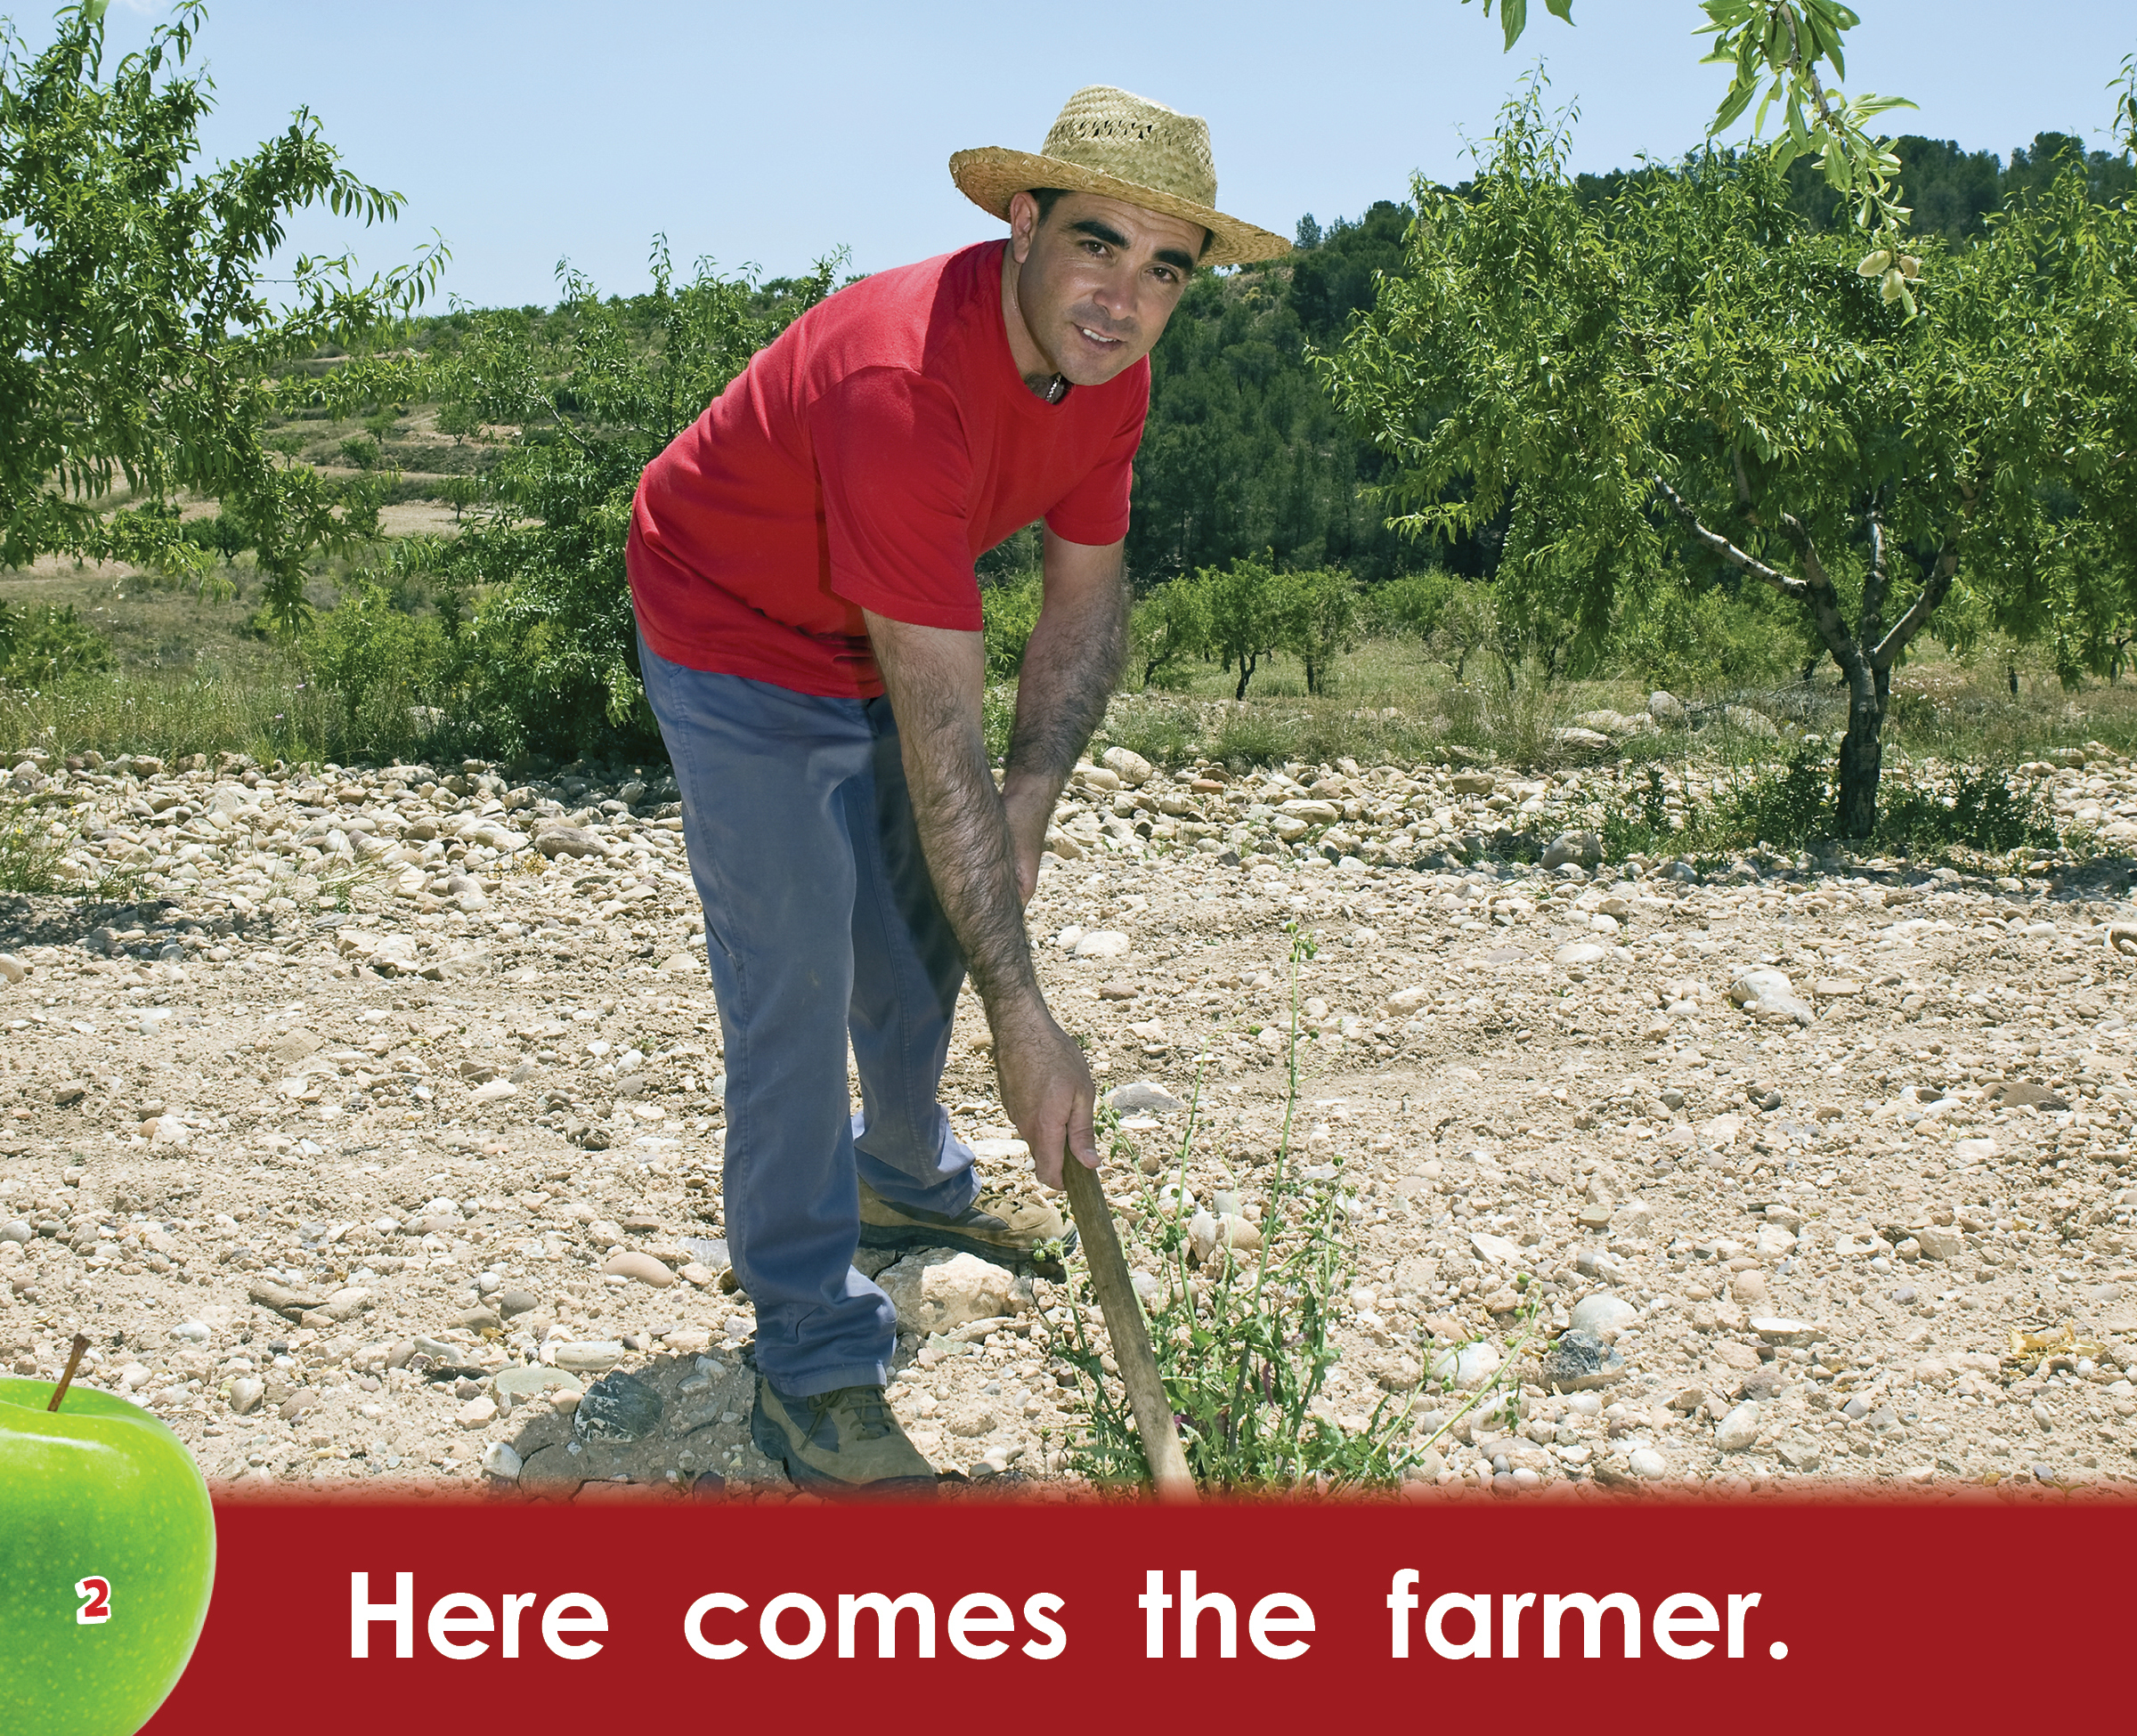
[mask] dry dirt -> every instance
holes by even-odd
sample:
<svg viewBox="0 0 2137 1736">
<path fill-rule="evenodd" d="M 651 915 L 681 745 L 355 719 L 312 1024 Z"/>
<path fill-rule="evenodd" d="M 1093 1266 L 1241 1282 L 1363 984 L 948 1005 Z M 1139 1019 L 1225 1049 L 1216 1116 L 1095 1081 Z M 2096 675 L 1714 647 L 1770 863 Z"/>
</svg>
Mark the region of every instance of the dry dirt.
<svg viewBox="0 0 2137 1736">
<path fill-rule="evenodd" d="M 1412 1479 L 1494 1484 L 2025 1478 L 2068 1485 L 2137 1475 L 2133 1244 L 2131 961 L 2114 942 L 2127 879 L 2062 861 L 2033 878 L 1932 877 L 1881 864 L 1751 866 L 1705 880 L 1664 862 L 1552 871 L 1461 861 L 1504 815 L 1550 822 L 1613 796 L 1607 768 L 1551 780 L 1440 767 L 1152 776 L 1079 775 L 1031 913 L 1049 998 L 1089 1043 L 1103 1090 L 1146 1080 L 1199 1105 L 1186 1179 L 1196 1203 L 1258 1218 L 1285 1115 L 1288 923 L 1317 940 L 1298 972 L 1300 1083 L 1293 1162 L 1344 1199 L 1355 1245 L 1326 1414 L 1353 1428 L 1384 1399 L 1414 1408 L 1419 1443 L 1461 1399 L 1418 1376 L 1456 1346 L 1593 1324 L 1609 1368 L 1588 1391 L 1550 1391 L 1531 1354 L 1503 1370 L 1521 1417 L 1448 1428 Z M 0 1367 L 50 1375 L 77 1327 L 94 1345 L 83 1375 L 168 1420 L 215 1482 L 495 1481 L 554 1496 L 769 1477 L 746 1440 L 748 1302 L 722 1284 L 720 1047 L 670 784 L 609 769 L 511 789 L 488 767 L 207 771 L 123 761 L 77 771 L 26 764 L 12 785 L 64 848 L 82 896 L 15 898 L 4 914 L 0 1159 Z M 935 1462 L 977 1478 L 1059 1475 L 1074 1420 L 1055 1337 L 1067 1294 L 1042 1280 L 991 1318 L 905 1343 L 898 1407 Z M 944 1099 L 998 1177 L 1017 1166 L 970 998 Z M 654 1387 L 662 1415 L 632 1443 L 573 1439 L 573 1413 L 612 1366 Z M 1187 1115 L 1131 1114 L 1124 1137 L 1144 1162 L 1108 1174 L 1124 1216 L 1147 1221 Z M 2128 767 L 2051 767 L 2060 809 L 2100 831 L 2137 810 Z M 1762 967 L 1790 981 L 1741 1007 L 1731 988 Z M 2014 1357 L 2014 1332 L 2069 1339 Z"/>
</svg>

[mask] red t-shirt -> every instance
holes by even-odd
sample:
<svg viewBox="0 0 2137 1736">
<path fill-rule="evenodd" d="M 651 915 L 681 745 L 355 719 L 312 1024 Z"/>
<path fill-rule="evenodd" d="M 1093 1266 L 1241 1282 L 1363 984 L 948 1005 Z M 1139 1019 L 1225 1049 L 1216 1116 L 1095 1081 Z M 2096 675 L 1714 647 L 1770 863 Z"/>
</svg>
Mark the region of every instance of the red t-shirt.
<svg viewBox="0 0 2137 1736">
<path fill-rule="evenodd" d="M 1128 525 L 1131 467 L 1149 405 L 1148 359 L 1102 385 L 1077 387 L 1051 407 L 1022 383 L 1007 341 L 999 283 L 1005 242 L 997 241 L 870 277 L 835 294 L 793 321 L 644 472 L 634 503 L 627 563 L 637 619 L 650 646 L 667 661 L 820 695 L 869 697 L 883 692 L 860 610 L 906 622 L 974 632 L 982 627 L 975 558 L 1037 517 L 1065 540 L 1100 547 L 1121 539 Z"/>
</svg>

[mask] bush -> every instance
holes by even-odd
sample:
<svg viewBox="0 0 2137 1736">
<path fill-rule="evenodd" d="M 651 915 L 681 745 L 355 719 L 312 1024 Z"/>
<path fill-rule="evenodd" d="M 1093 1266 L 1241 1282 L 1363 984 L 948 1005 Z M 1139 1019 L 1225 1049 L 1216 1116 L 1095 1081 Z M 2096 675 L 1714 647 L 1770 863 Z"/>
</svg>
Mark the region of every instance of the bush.
<svg viewBox="0 0 2137 1736">
<path fill-rule="evenodd" d="M 1220 660 L 1226 673 L 1239 669 L 1234 699 L 1244 700 L 1248 684 L 1262 660 L 1275 649 L 1283 630 L 1278 578 L 1266 560 L 1239 557 L 1223 569 L 1199 569 L 1191 580 L 1199 588 L 1207 617 L 1207 652 Z"/>
<path fill-rule="evenodd" d="M 369 434 L 349 436 L 338 442 L 337 450 L 345 463 L 356 469 L 367 471 L 376 468 L 382 460 L 382 447 L 378 438 Z"/>
<path fill-rule="evenodd" d="M 1304 572 L 1281 573 L 1277 576 L 1278 647 L 1299 657 L 1304 668 L 1308 694 L 1318 697 L 1328 694 L 1334 661 L 1339 654 L 1356 648 L 1360 621 L 1359 583 L 1346 570 L 1334 566 Z"/>
<path fill-rule="evenodd" d="M 981 590 L 987 677 L 989 683 L 1011 682 L 1017 678 L 1029 637 L 1036 627 L 1043 603 L 1043 579 L 1036 572 L 1010 581 L 987 586 Z"/>
<path fill-rule="evenodd" d="M 404 613 L 385 585 L 368 576 L 333 609 L 316 618 L 314 630 L 300 642 L 300 654 L 308 677 L 336 696 L 347 739 L 365 742 L 376 754 L 389 755 L 402 751 L 430 733 L 426 718 L 443 695 L 451 673 L 454 649 L 440 621 Z"/>
<path fill-rule="evenodd" d="M 1135 605 L 1130 621 L 1131 657 L 1142 669 L 1141 685 L 1173 688 L 1183 685 L 1183 665 L 1190 658 L 1206 655 L 1212 629 L 1205 588 L 1195 579 L 1182 577 L 1163 585 Z"/>
<path fill-rule="evenodd" d="M 42 686 L 59 685 L 74 677 L 102 672 L 112 669 L 115 660 L 110 641 L 77 616 L 74 606 L 31 608 L 0 604 L 0 678 L 14 685 Z"/>
</svg>

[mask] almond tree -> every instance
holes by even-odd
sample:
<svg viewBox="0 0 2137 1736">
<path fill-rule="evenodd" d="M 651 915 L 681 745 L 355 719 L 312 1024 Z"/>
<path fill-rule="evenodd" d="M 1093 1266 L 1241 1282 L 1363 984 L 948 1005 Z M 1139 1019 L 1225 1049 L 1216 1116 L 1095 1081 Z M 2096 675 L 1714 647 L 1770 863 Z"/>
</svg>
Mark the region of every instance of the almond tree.
<svg viewBox="0 0 2137 1736">
<path fill-rule="evenodd" d="M 2123 523 L 2133 483 L 2132 215 L 2092 202 L 2075 173 L 1997 216 L 1980 244 L 1917 264 L 1808 230 L 1788 209 L 1784 182 L 1769 154 L 1709 156 L 1634 179 L 1614 198 L 1582 207 L 1564 167 L 1564 129 L 1546 122 L 1536 83 L 1506 110 L 1478 181 L 1459 194 L 1420 183 L 1404 274 L 1384 278 L 1376 307 L 1323 367 L 1338 400 L 1398 469 L 1384 497 L 1408 531 L 1453 535 L 1507 515 L 1497 602 L 1516 621 L 1557 614 L 1592 644 L 1607 635 L 1629 587 L 1683 586 L 1719 569 L 1798 604 L 1808 636 L 1840 669 L 1849 694 L 1849 726 L 1839 753 L 1837 831 L 1850 839 L 1873 832 L 1892 669 L 1933 621 L 1958 642 L 1988 624 L 2037 636 L 2058 612 L 2057 597 L 2115 580 L 2076 554 L 2087 515 Z M 1896 264 L 1917 311 L 1886 292 Z"/>
<path fill-rule="evenodd" d="M 220 498 L 267 574 L 267 608 L 292 624 L 303 616 L 304 564 L 311 552 L 362 533 L 312 470 L 286 463 L 264 444 L 267 420 L 294 396 L 370 397 L 379 383 L 365 368 L 342 369 L 321 383 L 284 386 L 277 374 L 331 339 L 345 345 L 380 333 L 423 298 L 446 258 L 440 247 L 399 272 L 359 280 L 348 258 L 295 257 L 270 300 L 263 269 L 283 243 L 288 215 L 316 205 L 371 223 L 394 216 L 401 199 L 356 180 L 302 110 L 285 132 L 238 161 L 197 169 L 199 123 L 213 104 L 207 78 L 184 70 L 205 12 L 196 0 L 183 0 L 142 49 L 105 68 L 104 0 L 61 12 L 54 41 L 37 53 L 0 20 L 0 564 L 18 566 L 52 551 L 183 564 L 192 547 L 178 538 L 175 497 L 187 491 Z M 131 492 L 128 510 L 110 510 L 119 491 Z"/>
</svg>

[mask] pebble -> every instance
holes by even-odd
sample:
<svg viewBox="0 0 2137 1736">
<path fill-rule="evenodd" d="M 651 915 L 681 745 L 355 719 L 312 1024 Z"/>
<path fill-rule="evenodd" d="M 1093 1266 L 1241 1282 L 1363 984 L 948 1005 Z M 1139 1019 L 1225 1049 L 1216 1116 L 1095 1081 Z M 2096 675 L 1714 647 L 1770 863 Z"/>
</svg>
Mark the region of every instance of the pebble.
<svg viewBox="0 0 2137 1736">
<path fill-rule="evenodd" d="M 901 1330 L 925 1334 L 942 1333 L 973 1321 L 998 1318 L 1011 1313 L 1014 1276 L 1005 1269 L 965 1252 L 930 1249 L 909 1254 L 876 1274 L 876 1282 L 896 1308 Z"/>
<path fill-rule="evenodd" d="M 245 1416 L 251 1414 L 260 1403 L 264 1393 L 264 1383 L 252 1376 L 242 1376 L 232 1382 L 228 1399 L 230 1410 L 235 1415 Z"/>
<path fill-rule="evenodd" d="M 557 1345 L 554 1355 L 555 1367 L 574 1372 L 601 1372 L 613 1367 L 624 1359 L 628 1351 L 622 1343 L 613 1341 L 575 1341 Z"/>
<path fill-rule="evenodd" d="M 1133 942 L 1125 933 L 1109 930 L 1096 930 L 1082 933 L 1074 944 L 1074 955 L 1078 958 L 1117 958 L 1127 956 L 1133 950 Z"/>
<path fill-rule="evenodd" d="M 624 1250 L 612 1254 L 601 1269 L 605 1274 L 623 1276 L 655 1288 L 666 1288 L 677 1283 L 677 1275 L 673 1270 L 652 1255 L 638 1250 Z"/>
<path fill-rule="evenodd" d="M 660 1395 L 652 1386 L 628 1374 L 614 1371 L 586 1388 L 577 1403 L 573 1428 L 575 1440 L 591 1442 L 630 1442 L 643 1440 L 658 1431 L 663 1407 Z"/>
<path fill-rule="evenodd" d="M 508 1481 L 517 1481 L 523 1470 L 523 1461 L 518 1452 L 509 1444 L 502 1440 L 492 1442 L 485 1450 L 482 1462 L 482 1469 L 489 1476 Z"/>
<path fill-rule="evenodd" d="M 460 1428 L 471 1431 L 485 1428 L 498 1416 L 498 1407 L 492 1398 L 484 1395 L 474 1398 L 464 1404 L 457 1418 Z"/>
<path fill-rule="evenodd" d="M 1722 1417 L 1716 1429 L 1715 1444 L 1723 1452 L 1740 1451 L 1753 1445 L 1758 1436 L 1760 1419 L 1759 1407 L 1756 1401 L 1746 1401 L 1737 1405 Z"/>
<path fill-rule="evenodd" d="M 1637 1477 L 1645 1480 L 1658 1479 L 1666 1475 L 1670 1468 L 1669 1462 L 1663 1454 L 1651 1448 L 1636 1448 L 1629 1455 L 1628 1463 L 1631 1472 Z"/>
<path fill-rule="evenodd" d="M 1447 1351 L 1435 1358 L 1430 1368 L 1434 1380 L 1450 1383 L 1459 1390 L 1475 1390 L 1489 1382 L 1500 1367 L 1503 1359 L 1499 1347 L 1489 1342 L 1477 1342 Z"/>
<path fill-rule="evenodd" d="M 1624 1358 L 1587 1330 L 1575 1326 L 1564 1331 L 1540 1359 L 1540 1379 L 1547 1391 L 1571 1392 L 1599 1387 L 1621 1380 L 1625 1373 Z"/>
<path fill-rule="evenodd" d="M 1107 1106 L 1118 1113 L 1145 1112 L 1167 1115 L 1183 1109 L 1186 1106 L 1181 1099 L 1162 1087 L 1148 1081 L 1138 1081 L 1117 1087 L 1107 1093 L 1104 1099 Z"/>
<path fill-rule="evenodd" d="M 1572 1330 L 1597 1337 L 1606 1332 L 1621 1330 L 1637 1317 L 1637 1310 L 1624 1299 L 1607 1293 L 1599 1293 L 1585 1298 L 1572 1310 L 1570 1323 Z"/>
</svg>

